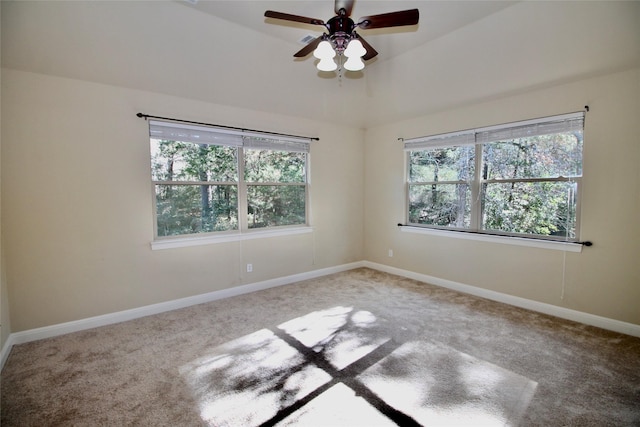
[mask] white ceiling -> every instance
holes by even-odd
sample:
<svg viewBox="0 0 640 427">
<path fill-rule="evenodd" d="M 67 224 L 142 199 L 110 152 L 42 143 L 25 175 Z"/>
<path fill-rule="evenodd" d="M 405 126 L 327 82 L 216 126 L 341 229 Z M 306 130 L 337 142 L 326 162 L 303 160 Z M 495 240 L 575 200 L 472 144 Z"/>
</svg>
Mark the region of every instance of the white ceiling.
<svg viewBox="0 0 640 427">
<path fill-rule="evenodd" d="M 460 28 L 515 3 L 513 1 L 385 1 L 359 0 L 355 2 L 351 17 L 357 23 L 360 17 L 411 9 L 417 9 L 421 12 L 419 25 L 372 30 L 357 30 L 379 53 L 378 60 L 387 60 Z M 324 27 L 280 20 L 265 18 L 264 11 L 270 10 L 319 19 L 326 22 L 335 15 L 333 0 L 297 1 L 209 1 L 195 0 L 195 5 L 192 1 L 176 0 L 181 4 L 267 35 L 278 38 L 287 43 L 299 43 L 291 48 L 291 56 L 305 45 L 299 41 L 307 34 L 317 38 L 324 31 Z"/>
<path fill-rule="evenodd" d="M 333 1 L 201 1 L 194 4 L 183 1 L 2 1 L 2 67 L 11 68 L 156 92 L 231 106 L 352 125 L 365 128 L 497 97 L 640 65 L 640 2 L 593 1 L 589 2 L 401 1 L 356 0 L 352 18 L 413 8 L 420 9 L 420 23 L 416 26 L 359 32 L 381 53 L 362 72 L 328 76 L 315 70 L 313 57 L 294 59 L 292 54 L 303 47 L 298 40 L 307 34 L 318 36 L 322 27 L 264 19 L 266 9 L 327 20 L 333 16 Z"/>
</svg>

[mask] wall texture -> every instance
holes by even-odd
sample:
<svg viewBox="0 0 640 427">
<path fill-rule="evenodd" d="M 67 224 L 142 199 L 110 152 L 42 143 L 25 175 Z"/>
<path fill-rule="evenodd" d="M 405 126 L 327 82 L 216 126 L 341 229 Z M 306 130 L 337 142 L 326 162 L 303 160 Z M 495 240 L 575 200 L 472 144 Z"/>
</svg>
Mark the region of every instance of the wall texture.
<svg viewBox="0 0 640 427">
<path fill-rule="evenodd" d="M 362 130 L 111 86 L 5 69 L 2 73 L 2 220 L 5 290 L 10 297 L 11 333 L 51 325 L 356 261 L 364 260 L 640 325 L 640 264 L 640 224 L 636 223 L 640 204 L 640 140 L 634 126 L 640 116 L 640 69 L 587 79 L 383 126 Z M 404 220 L 404 155 L 398 137 L 413 137 L 581 110 L 588 103 L 591 111 L 586 116 L 581 236 L 595 245 L 575 253 L 400 232 L 395 224 Z M 147 124 L 135 116 L 137 112 L 320 137 L 311 150 L 311 211 L 314 233 L 249 241 L 153 251 L 149 248 L 153 234 Z M 254 273 L 245 273 L 244 264 L 252 262 Z M 394 258 L 387 257 L 388 249 L 394 249 Z"/>
<path fill-rule="evenodd" d="M 145 92 L 6 69 L 2 69 L 2 224 L 7 281 L 10 299 L 12 333 L 204 293 L 244 284 L 358 261 L 363 258 L 363 132 L 359 130 Z M 311 209 L 313 233 L 289 236 L 152 251 L 153 222 L 148 133 L 147 123 L 134 115 L 140 111 L 148 114 L 271 131 L 321 137 L 311 149 Z M 245 273 L 245 263 L 253 263 L 253 273 Z"/>
<path fill-rule="evenodd" d="M 500 99 L 366 130 L 365 183 L 365 259 L 379 263 L 439 278 L 635 324 L 640 324 L 640 262 L 640 224 L 637 219 L 640 207 L 640 136 L 635 128 L 640 116 L 640 69 L 602 76 Z M 559 251 L 401 232 L 396 224 L 404 221 L 405 210 L 404 181 L 405 157 L 399 137 L 410 138 L 583 110 L 585 105 L 591 106 L 586 118 L 584 141 L 584 171 L 582 201 L 581 238 L 595 244 L 579 253 L 566 253 Z M 394 249 L 394 258 L 387 257 L 388 249 Z"/>
<path fill-rule="evenodd" d="M 1 190 L 0 192 L 0 348 L 3 348 L 11 332 L 10 316 L 7 285 L 5 271 L 4 258 L 4 254 L 2 242 L 2 230 L 1 215 L 2 209 Z M 1 164 L 2 138 L 0 133 L 0 166 Z M 0 107 L 0 130 L 2 127 L 2 123 L 1 104 Z M 0 168 L 0 189 L 2 180 L 1 177 L 1 165 Z M 2 98 L 0 87 L 0 99 Z M 1 69 L 0 71 L 0 82 L 1 80 Z"/>
</svg>

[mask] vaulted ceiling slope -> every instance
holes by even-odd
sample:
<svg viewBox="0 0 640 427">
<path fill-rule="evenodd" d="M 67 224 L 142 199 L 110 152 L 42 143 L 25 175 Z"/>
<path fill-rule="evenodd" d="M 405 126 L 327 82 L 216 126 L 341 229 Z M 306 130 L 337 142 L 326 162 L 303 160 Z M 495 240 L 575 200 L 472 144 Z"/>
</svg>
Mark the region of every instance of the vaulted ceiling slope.
<svg viewBox="0 0 640 427">
<path fill-rule="evenodd" d="M 313 56 L 296 61 L 291 55 L 303 46 L 298 39 L 307 34 L 319 36 L 321 27 L 296 23 L 277 25 L 262 14 L 269 9 L 327 20 L 333 16 L 333 1 L 205 1 L 191 2 L 181 1 L 2 1 L 2 67 L 103 83 L 196 99 L 214 103 L 338 123 L 365 128 L 584 77 L 640 66 L 640 2 L 593 1 L 589 2 L 397 1 L 376 1 L 356 0 L 353 17 L 413 8 L 420 9 L 420 24 L 399 29 L 360 31 L 380 53 L 361 73 L 344 73 L 341 78 L 324 76 L 315 69 Z"/>
</svg>

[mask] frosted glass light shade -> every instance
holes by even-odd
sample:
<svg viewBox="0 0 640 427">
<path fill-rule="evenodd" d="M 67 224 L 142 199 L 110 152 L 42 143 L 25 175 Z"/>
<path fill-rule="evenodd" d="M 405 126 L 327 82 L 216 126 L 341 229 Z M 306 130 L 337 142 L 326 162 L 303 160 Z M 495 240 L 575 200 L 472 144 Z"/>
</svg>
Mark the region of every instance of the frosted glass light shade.
<svg viewBox="0 0 640 427">
<path fill-rule="evenodd" d="M 346 57 L 350 58 L 355 57 L 361 57 L 366 54 L 366 50 L 358 39 L 352 39 L 348 44 L 346 49 L 344 53 Z"/>
<path fill-rule="evenodd" d="M 355 56 L 348 58 L 344 65 L 345 69 L 349 71 L 358 71 L 364 69 L 365 65 L 364 63 L 359 56 Z"/>
<path fill-rule="evenodd" d="M 318 45 L 313 54 L 315 57 L 321 60 L 326 59 L 330 60 L 331 58 L 335 57 L 336 54 L 330 42 L 323 39 Z"/>
<path fill-rule="evenodd" d="M 318 70 L 323 71 L 334 71 L 337 69 L 337 65 L 333 59 L 331 58 L 322 58 L 317 65 Z"/>
<path fill-rule="evenodd" d="M 361 58 L 362 56 L 366 54 L 366 50 L 358 39 L 354 39 L 349 42 L 345 51 L 344 50 L 344 55 L 348 58 L 344 65 L 345 69 L 352 71 L 358 71 L 363 69 L 365 65 Z"/>
</svg>

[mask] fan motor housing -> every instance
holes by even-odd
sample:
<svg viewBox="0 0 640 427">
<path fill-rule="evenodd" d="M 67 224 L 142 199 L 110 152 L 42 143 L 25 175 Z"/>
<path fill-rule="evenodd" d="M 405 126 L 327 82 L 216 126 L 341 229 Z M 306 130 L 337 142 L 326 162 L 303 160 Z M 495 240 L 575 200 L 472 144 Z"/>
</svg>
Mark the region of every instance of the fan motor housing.
<svg viewBox="0 0 640 427">
<path fill-rule="evenodd" d="M 331 36 L 338 33 L 343 33 L 348 35 L 352 34 L 355 27 L 354 21 L 348 17 L 344 16 L 335 16 L 328 21 L 326 25 L 329 32 Z"/>
<path fill-rule="evenodd" d="M 348 17 L 343 15 L 339 15 L 332 18 L 327 22 L 326 26 L 329 32 L 329 37 L 333 43 L 334 46 L 337 53 L 340 54 L 345 50 L 349 41 L 352 37 L 353 32 L 355 28 L 355 24 L 353 20 Z"/>
</svg>

